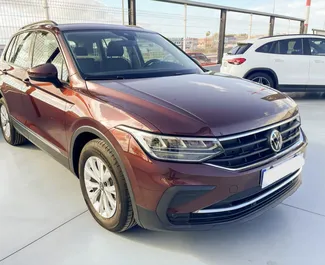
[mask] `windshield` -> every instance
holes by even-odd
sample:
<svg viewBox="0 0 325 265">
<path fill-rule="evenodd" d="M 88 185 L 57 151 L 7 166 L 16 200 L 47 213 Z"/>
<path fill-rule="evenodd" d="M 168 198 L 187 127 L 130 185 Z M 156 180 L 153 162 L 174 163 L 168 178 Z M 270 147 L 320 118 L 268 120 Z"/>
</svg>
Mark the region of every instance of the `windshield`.
<svg viewBox="0 0 325 265">
<path fill-rule="evenodd" d="M 70 31 L 64 33 L 67 42 L 80 72 L 85 79 L 114 79 L 135 78 L 154 77 L 187 74 L 200 73 L 204 72 L 198 66 L 181 51 L 157 33 L 128 30 L 103 30 L 99 31 Z"/>
</svg>

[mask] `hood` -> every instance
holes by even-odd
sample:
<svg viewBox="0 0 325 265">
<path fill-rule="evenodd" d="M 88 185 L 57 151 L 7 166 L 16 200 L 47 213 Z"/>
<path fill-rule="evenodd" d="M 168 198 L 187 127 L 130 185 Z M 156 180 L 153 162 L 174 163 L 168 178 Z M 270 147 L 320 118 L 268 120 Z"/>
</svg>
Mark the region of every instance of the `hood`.
<svg viewBox="0 0 325 265">
<path fill-rule="evenodd" d="M 297 105 L 292 99 L 277 91 L 243 79 L 215 74 L 191 74 L 187 75 L 153 78 L 117 80 L 111 81 L 86 81 L 89 91 L 102 100 L 117 106 L 132 115 L 138 116 L 147 121 L 162 133 L 167 134 L 206 136 L 211 135 L 220 136 L 233 134 L 250 130 L 269 125 L 290 117 L 297 112 Z"/>
</svg>

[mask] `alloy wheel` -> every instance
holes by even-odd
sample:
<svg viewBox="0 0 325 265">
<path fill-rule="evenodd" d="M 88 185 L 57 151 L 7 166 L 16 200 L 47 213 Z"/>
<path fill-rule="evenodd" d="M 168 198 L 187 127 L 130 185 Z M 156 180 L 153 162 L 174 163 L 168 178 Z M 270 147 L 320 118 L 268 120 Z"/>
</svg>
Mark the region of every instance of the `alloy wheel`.
<svg viewBox="0 0 325 265">
<path fill-rule="evenodd" d="M 112 176 L 112 173 L 106 164 L 99 158 L 95 156 L 90 156 L 87 160 L 84 167 L 84 177 L 85 185 L 88 197 L 94 208 L 102 217 L 107 218 L 111 218 L 115 214 L 116 210 L 116 190 Z"/>
<path fill-rule="evenodd" d="M 0 108 L 1 116 L 1 123 L 2 129 L 6 138 L 10 138 L 11 131 L 10 130 L 10 122 L 8 113 L 6 107 L 3 105 L 1 105 L 1 110 Z"/>
<path fill-rule="evenodd" d="M 270 82 L 267 78 L 258 76 L 254 78 L 253 77 L 252 81 L 258 83 L 271 87 L 271 86 Z"/>
</svg>

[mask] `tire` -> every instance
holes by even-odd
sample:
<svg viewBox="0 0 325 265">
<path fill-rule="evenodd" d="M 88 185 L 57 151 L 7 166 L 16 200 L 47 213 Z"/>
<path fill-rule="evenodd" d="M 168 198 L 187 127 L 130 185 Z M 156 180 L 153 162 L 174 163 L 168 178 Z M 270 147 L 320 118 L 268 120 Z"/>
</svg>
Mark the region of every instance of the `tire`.
<svg viewBox="0 0 325 265">
<path fill-rule="evenodd" d="M 26 142 L 26 138 L 19 133 L 14 127 L 9 112 L 8 108 L 4 100 L 0 98 L 0 125 L 3 136 L 6 142 L 10 144 L 10 145 L 17 146 L 22 144 Z"/>
<path fill-rule="evenodd" d="M 269 74 L 262 72 L 257 72 L 248 76 L 247 79 L 252 81 L 258 83 L 268 86 L 272 88 L 275 88 L 275 83 L 273 79 Z"/>
<path fill-rule="evenodd" d="M 82 150 L 79 161 L 79 178 L 83 196 L 89 210 L 94 218 L 101 226 L 110 231 L 115 232 L 123 232 L 131 228 L 136 224 L 132 207 L 132 205 L 124 175 L 118 162 L 112 151 L 104 141 L 99 139 L 95 139 L 87 143 Z M 105 177 L 99 178 L 101 167 L 105 173 L 101 175 Z M 116 207 L 114 207 L 114 198 L 115 202 Z"/>
</svg>

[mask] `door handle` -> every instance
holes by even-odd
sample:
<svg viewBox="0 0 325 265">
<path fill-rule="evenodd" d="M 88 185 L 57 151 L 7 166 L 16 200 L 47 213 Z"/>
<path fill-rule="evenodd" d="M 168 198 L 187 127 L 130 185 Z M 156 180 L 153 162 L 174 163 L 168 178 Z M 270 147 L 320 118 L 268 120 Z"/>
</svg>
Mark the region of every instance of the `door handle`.
<svg viewBox="0 0 325 265">
<path fill-rule="evenodd" d="M 281 59 L 276 59 L 273 61 L 281 63 L 285 61 Z"/>
<path fill-rule="evenodd" d="M 315 63 L 324 63 L 324 61 L 320 60 L 315 60 Z"/>
</svg>

